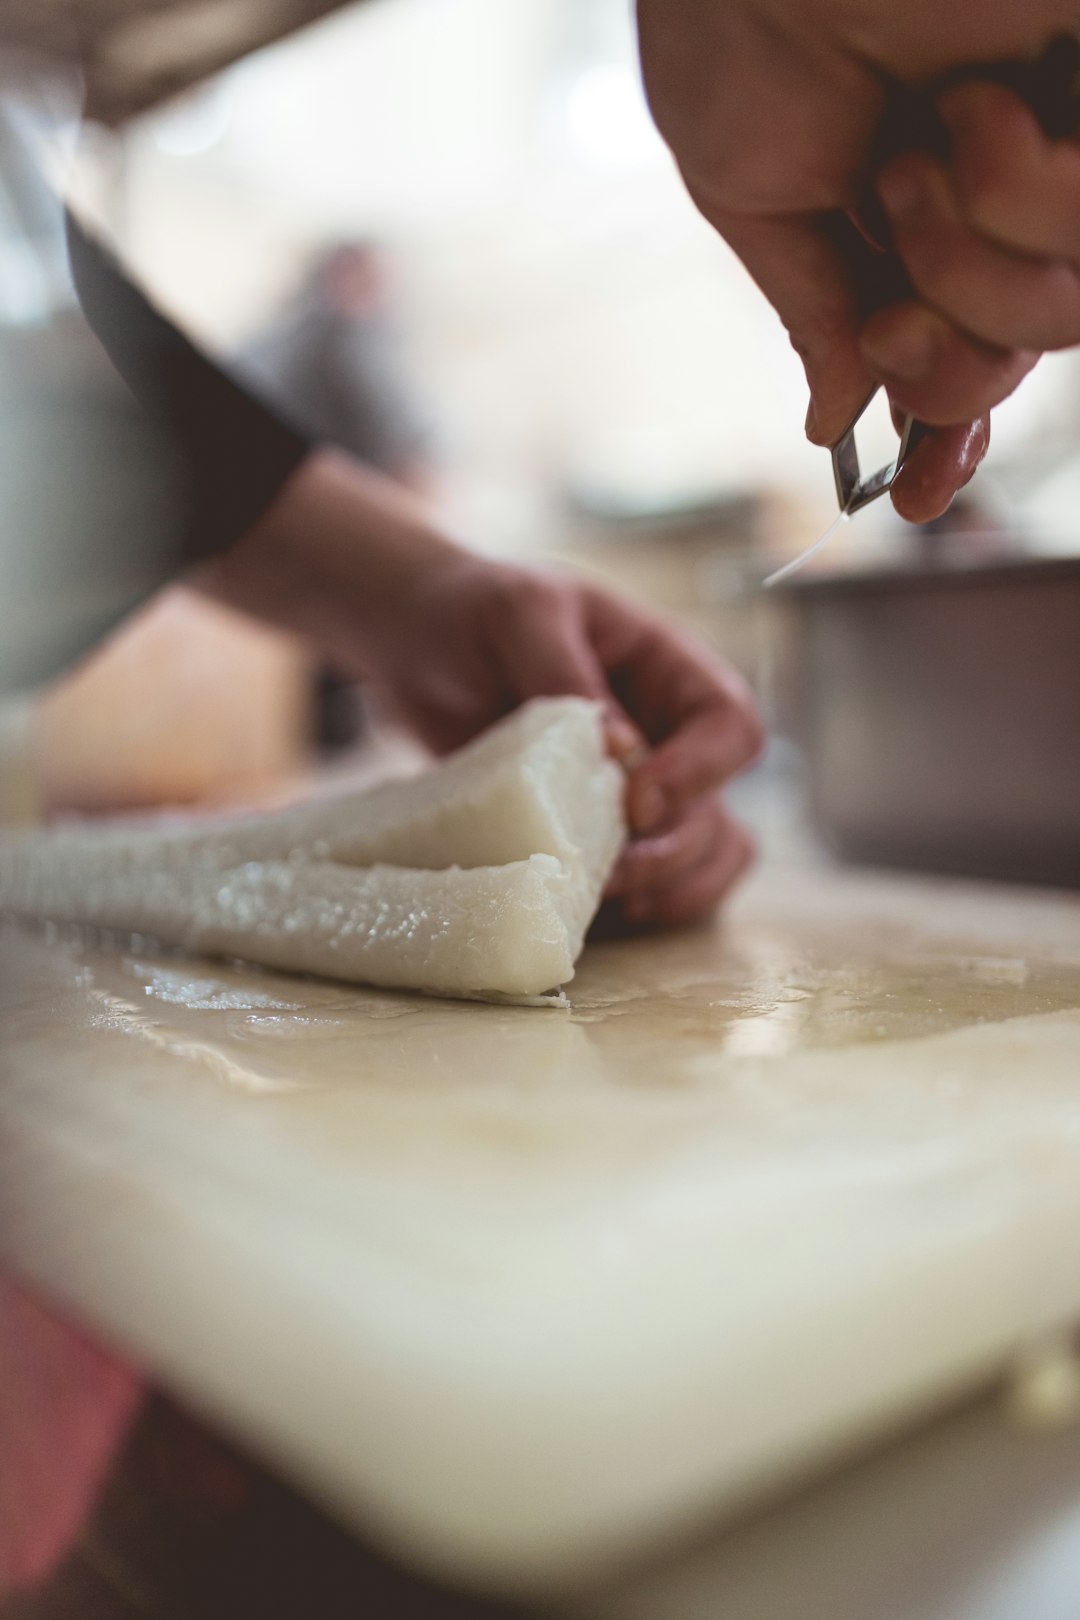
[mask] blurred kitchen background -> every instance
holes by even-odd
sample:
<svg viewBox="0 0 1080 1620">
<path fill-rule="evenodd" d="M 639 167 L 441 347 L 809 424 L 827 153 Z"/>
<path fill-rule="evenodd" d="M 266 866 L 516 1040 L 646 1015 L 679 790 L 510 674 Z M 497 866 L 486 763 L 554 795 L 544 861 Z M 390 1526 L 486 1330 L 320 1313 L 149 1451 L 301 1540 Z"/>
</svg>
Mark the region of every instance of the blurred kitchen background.
<svg viewBox="0 0 1080 1620">
<path fill-rule="evenodd" d="M 782 615 L 759 587 L 764 575 L 818 537 L 836 509 L 828 455 L 805 444 L 803 373 L 775 317 L 727 249 L 697 216 L 646 113 L 635 60 L 631 0 L 363 0 L 291 30 L 319 0 L 205 0 L 197 6 L 102 4 L 89 84 L 89 121 L 63 160 L 73 194 L 160 303 L 214 351 L 266 366 L 276 338 L 309 304 L 332 248 L 358 244 L 377 261 L 380 339 L 366 353 L 388 378 L 402 461 L 457 535 L 481 549 L 592 570 L 691 622 L 749 674 L 774 718 L 784 719 Z M 85 810 L 253 797 L 306 769 L 314 754 L 362 739 L 364 714 L 294 647 L 175 590 L 150 606 L 83 669 L 36 706 L 32 721 L 39 802 Z M 1051 357 L 996 416 L 992 456 L 944 534 L 905 530 L 882 501 L 841 530 L 814 565 L 820 571 L 983 565 L 1014 555 L 1080 556 L 1080 361 Z"/>
</svg>

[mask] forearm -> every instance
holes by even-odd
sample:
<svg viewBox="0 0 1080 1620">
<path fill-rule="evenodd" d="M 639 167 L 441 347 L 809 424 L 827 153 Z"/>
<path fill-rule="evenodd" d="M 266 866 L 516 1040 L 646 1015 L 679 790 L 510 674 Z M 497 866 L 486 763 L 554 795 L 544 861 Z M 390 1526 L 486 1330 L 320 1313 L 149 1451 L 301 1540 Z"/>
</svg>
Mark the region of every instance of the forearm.
<svg viewBox="0 0 1080 1620">
<path fill-rule="evenodd" d="M 313 639 L 326 650 L 337 649 L 353 667 L 363 667 L 366 648 L 380 647 L 393 630 L 402 602 L 422 580 L 428 589 L 444 565 L 459 562 L 467 553 L 436 530 L 426 505 L 387 477 L 333 448 L 313 449 L 288 478 L 264 514 L 229 547 L 190 576 L 195 585 L 208 594 L 267 623 Z"/>
</svg>

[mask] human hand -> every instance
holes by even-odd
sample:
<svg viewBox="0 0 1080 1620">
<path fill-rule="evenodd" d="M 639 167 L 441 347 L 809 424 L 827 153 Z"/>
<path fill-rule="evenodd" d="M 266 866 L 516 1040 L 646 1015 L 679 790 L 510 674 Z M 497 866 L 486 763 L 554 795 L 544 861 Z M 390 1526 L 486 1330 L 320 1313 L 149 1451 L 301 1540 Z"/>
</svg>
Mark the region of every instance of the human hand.
<svg viewBox="0 0 1080 1620">
<path fill-rule="evenodd" d="M 864 352 L 872 351 L 878 370 L 903 406 L 919 415 L 926 404 L 986 408 L 995 402 L 1002 355 L 1011 350 L 1018 369 L 1033 364 L 1038 352 L 1080 343 L 1080 147 L 1071 140 L 1050 139 L 1029 107 L 1014 93 L 993 83 L 974 81 L 951 88 L 939 98 L 939 111 L 952 139 L 947 161 L 923 152 L 897 157 L 880 175 L 878 188 L 898 249 L 921 301 L 882 314 L 864 331 Z M 934 400 L 934 382 L 943 360 L 948 364 Z"/>
<path fill-rule="evenodd" d="M 745 869 L 752 852 L 750 839 L 721 806 L 717 790 L 756 756 L 762 735 L 748 692 L 735 672 L 662 620 L 593 583 L 482 559 L 456 549 L 420 576 L 398 604 L 396 630 L 367 649 L 368 668 L 399 713 L 436 752 L 458 746 L 525 700 L 570 692 L 604 704 L 610 750 L 627 769 L 627 813 L 632 835 L 608 888 L 626 923 L 680 925 L 710 912 Z"/>
<path fill-rule="evenodd" d="M 749 693 L 734 671 L 663 621 L 593 584 L 480 558 L 435 533 L 422 509 L 382 478 L 336 452 L 320 451 L 308 458 L 263 520 L 202 574 L 198 584 L 231 604 L 307 636 L 333 661 L 374 687 L 425 743 L 439 753 L 457 747 L 532 696 L 566 694 L 595 698 L 606 707 L 609 746 L 627 770 L 627 809 L 632 835 L 613 878 L 610 892 L 626 921 L 636 925 L 685 923 L 710 912 L 750 860 L 751 840 L 722 810 L 716 791 L 757 754 L 763 736 Z"/>
<path fill-rule="evenodd" d="M 936 427 L 916 449 L 893 491 L 896 507 L 912 521 L 929 521 L 973 474 L 989 442 L 988 409 L 1013 390 L 1035 361 L 1037 345 L 1017 343 L 1012 327 L 986 325 L 975 338 L 925 301 L 906 300 L 866 319 L 867 294 L 873 291 L 875 257 L 854 225 L 869 191 L 875 138 L 893 85 L 929 83 L 968 62 L 1031 55 L 1054 33 L 1076 22 L 1067 0 L 1033 0 L 1020 9 L 1007 0 L 953 0 L 948 7 L 922 0 L 898 8 L 882 0 L 808 0 L 796 7 L 779 0 L 638 0 L 642 64 L 652 110 L 698 206 L 730 244 L 779 313 L 805 366 L 812 396 L 807 434 L 823 446 L 838 439 L 875 385 L 884 381 L 895 405 Z"/>
</svg>

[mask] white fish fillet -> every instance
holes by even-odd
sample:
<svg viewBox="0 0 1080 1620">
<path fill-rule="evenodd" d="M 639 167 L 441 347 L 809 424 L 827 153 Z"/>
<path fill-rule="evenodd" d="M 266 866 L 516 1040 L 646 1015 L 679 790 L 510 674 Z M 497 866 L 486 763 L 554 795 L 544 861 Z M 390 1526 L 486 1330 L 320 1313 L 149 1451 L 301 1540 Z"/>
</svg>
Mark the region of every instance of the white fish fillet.
<svg viewBox="0 0 1080 1620">
<path fill-rule="evenodd" d="M 349 980 L 465 997 L 532 998 L 568 981 L 623 838 L 622 773 L 606 756 L 599 706 L 576 699 L 542 699 L 527 706 L 423 776 L 274 813 L 206 823 L 86 826 L 0 836 L 0 910 L 15 917 L 150 934 L 166 945 Z"/>
</svg>

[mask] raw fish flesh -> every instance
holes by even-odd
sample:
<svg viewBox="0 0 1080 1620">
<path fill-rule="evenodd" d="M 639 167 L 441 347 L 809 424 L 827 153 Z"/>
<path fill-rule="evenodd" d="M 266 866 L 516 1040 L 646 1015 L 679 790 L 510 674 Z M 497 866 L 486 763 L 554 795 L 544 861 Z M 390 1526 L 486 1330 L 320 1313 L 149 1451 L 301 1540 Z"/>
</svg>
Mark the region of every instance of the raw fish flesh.
<svg viewBox="0 0 1080 1620">
<path fill-rule="evenodd" d="M 446 761 L 415 778 L 265 814 L 191 823 L 102 824 L 0 835 L 0 911 L 15 917 L 150 935 L 164 945 L 359 982 L 472 998 L 529 999 L 546 995 L 572 978 L 577 957 L 625 834 L 621 770 L 606 757 L 600 706 L 578 699 L 541 699 L 527 705 Z"/>
</svg>

